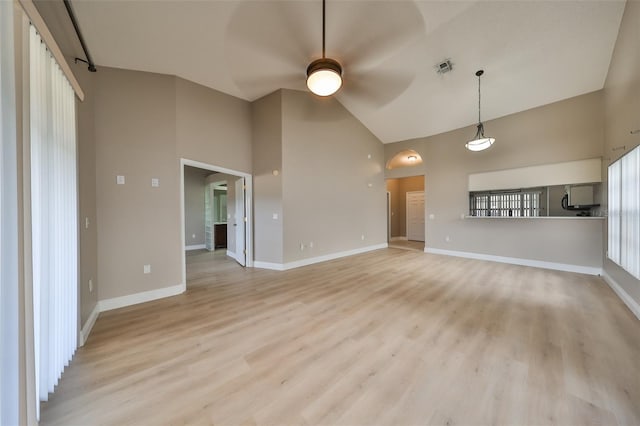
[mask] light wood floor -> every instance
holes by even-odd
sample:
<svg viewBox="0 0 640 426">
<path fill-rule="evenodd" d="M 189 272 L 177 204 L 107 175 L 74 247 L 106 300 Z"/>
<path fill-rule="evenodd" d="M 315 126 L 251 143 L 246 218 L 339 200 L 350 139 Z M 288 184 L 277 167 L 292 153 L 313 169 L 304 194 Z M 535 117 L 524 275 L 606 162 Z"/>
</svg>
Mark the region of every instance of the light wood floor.
<svg viewBox="0 0 640 426">
<path fill-rule="evenodd" d="M 42 424 L 221 424 L 406 425 L 441 424 L 588 425 L 640 424 L 640 324 L 599 277 L 427 254 L 400 249 L 386 249 L 284 272 L 242 268 L 220 256 L 197 252 L 189 256 L 189 290 L 183 295 L 101 314 L 86 345 L 78 351 L 56 392 L 43 407 Z"/>
<path fill-rule="evenodd" d="M 420 241 L 406 240 L 395 240 L 388 243 L 389 247 L 394 248 L 404 249 L 411 250 L 415 250 L 423 252 L 425 247 L 425 243 Z"/>
</svg>

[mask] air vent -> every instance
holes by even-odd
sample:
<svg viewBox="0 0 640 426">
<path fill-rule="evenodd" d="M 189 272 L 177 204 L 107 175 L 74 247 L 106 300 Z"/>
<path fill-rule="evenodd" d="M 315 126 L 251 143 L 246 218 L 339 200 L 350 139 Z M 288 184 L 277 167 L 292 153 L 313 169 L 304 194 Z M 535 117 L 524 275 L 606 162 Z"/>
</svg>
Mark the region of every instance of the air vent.
<svg viewBox="0 0 640 426">
<path fill-rule="evenodd" d="M 453 65 L 450 60 L 451 59 L 447 59 L 443 61 L 435 65 L 435 66 L 437 73 L 442 74 L 452 71 L 453 67 Z"/>
</svg>

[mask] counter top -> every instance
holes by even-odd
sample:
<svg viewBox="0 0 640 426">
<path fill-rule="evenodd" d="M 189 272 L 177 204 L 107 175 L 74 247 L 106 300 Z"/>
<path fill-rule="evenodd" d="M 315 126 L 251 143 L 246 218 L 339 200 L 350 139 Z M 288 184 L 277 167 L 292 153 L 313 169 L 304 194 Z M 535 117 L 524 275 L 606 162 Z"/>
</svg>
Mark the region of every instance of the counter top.
<svg viewBox="0 0 640 426">
<path fill-rule="evenodd" d="M 542 219 L 547 220 L 554 220 L 558 219 L 563 220 L 602 220 L 606 217 L 594 216 L 528 216 L 530 217 L 524 216 L 472 216 L 466 215 L 463 219 L 499 219 L 534 220 L 538 220 Z"/>
</svg>

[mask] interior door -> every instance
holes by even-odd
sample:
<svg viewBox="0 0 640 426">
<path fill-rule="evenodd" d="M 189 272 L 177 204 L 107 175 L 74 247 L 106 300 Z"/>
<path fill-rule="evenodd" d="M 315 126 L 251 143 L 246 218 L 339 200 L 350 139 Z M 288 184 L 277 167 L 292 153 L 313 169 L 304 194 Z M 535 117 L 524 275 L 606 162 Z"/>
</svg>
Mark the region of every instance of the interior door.
<svg viewBox="0 0 640 426">
<path fill-rule="evenodd" d="M 213 251 L 215 246 L 214 235 L 214 218 L 213 199 L 214 201 L 213 192 L 213 184 L 211 183 L 206 186 L 205 191 L 205 248 L 210 251 Z"/>
<path fill-rule="evenodd" d="M 414 241 L 425 241 L 425 208 L 424 191 L 418 191 L 414 192 L 406 192 L 407 230 L 407 239 Z"/>
<path fill-rule="evenodd" d="M 240 178 L 235 181 L 235 216 L 234 220 L 236 249 L 235 258 L 242 266 L 246 266 L 246 256 L 245 237 L 246 227 L 245 196 L 245 178 Z"/>
</svg>

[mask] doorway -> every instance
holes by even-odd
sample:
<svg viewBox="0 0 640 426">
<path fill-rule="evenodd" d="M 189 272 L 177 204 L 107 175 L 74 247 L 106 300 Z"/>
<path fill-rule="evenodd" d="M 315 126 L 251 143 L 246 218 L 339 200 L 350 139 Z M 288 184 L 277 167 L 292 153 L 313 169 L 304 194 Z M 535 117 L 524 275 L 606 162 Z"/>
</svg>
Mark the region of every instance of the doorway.
<svg viewBox="0 0 640 426">
<path fill-rule="evenodd" d="M 227 257 L 234 263 L 244 266 L 253 266 L 251 201 L 252 197 L 252 178 L 250 174 L 192 160 L 181 159 L 180 165 L 181 217 L 182 261 L 182 281 L 187 284 L 187 263 L 191 266 L 196 258 L 191 255 L 198 255 L 199 268 L 204 262 L 211 261 L 221 266 Z M 200 169 L 205 176 L 201 189 L 202 208 L 197 207 L 203 223 L 191 228 L 193 210 L 185 200 L 190 201 L 190 190 L 185 185 L 185 176 L 188 185 L 192 168 Z M 202 234 L 201 244 L 193 245 L 191 239 L 195 239 L 200 229 Z M 187 262 L 187 252 L 190 248 L 198 251 L 189 251 L 189 262 Z"/>
<path fill-rule="evenodd" d="M 425 175 L 419 175 L 405 178 L 392 178 L 386 179 L 387 199 L 387 214 L 388 242 L 390 247 L 424 251 L 426 231 L 425 216 Z"/>
<path fill-rule="evenodd" d="M 217 249 L 234 249 L 229 245 L 228 230 L 228 210 L 227 205 L 228 193 L 228 180 L 220 180 L 225 176 L 219 173 L 215 173 L 206 177 L 205 184 L 204 197 L 205 201 L 204 214 L 205 220 L 204 224 L 205 240 L 205 248 L 209 251 L 213 251 Z M 188 193 L 188 188 L 185 181 L 185 197 Z M 189 208 L 189 203 L 185 203 L 185 209 Z M 235 194 L 229 194 L 232 200 Z M 189 219 L 189 214 L 187 214 L 187 223 Z"/>
</svg>

